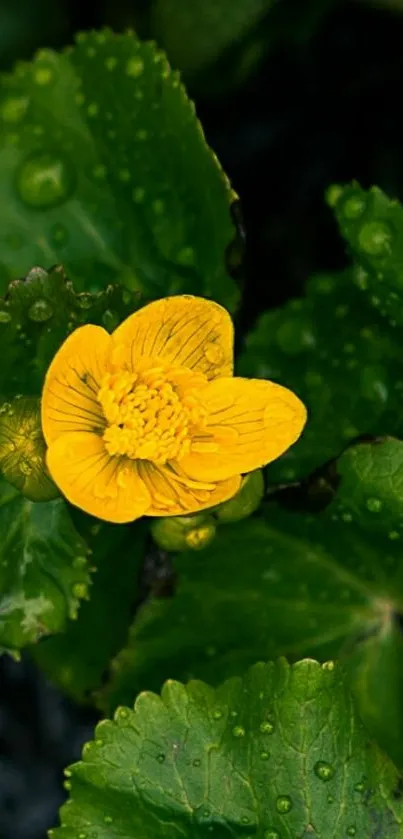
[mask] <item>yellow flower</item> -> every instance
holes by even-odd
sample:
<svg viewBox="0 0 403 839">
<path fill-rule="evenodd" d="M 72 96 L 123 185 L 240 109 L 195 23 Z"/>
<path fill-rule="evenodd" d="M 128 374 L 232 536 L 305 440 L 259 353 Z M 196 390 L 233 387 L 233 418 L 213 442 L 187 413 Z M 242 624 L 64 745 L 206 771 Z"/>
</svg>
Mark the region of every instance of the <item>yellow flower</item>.
<svg viewBox="0 0 403 839">
<path fill-rule="evenodd" d="M 129 317 L 111 335 L 96 325 L 82 326 L 70 335 L 54 357 L 46 376 L 42 397 L 42 425 L 47 446 L 47 465 L 53 480 L 70 502 L 96 517 L 113 522 L 127 522 L 143 515 L 154 516 L 183 515 L 214 506 L 234 496 L 240 486 L 242 474 L 258 468 L 281 455 L 299 436 L 306 420 L 306 411 L 300 400 L 286 388 L 268 381 L 233 378 L 233 327 L 229 314 L 216 303 L 197 297 L 177 296 L 153 302 Z"/>
</svg>

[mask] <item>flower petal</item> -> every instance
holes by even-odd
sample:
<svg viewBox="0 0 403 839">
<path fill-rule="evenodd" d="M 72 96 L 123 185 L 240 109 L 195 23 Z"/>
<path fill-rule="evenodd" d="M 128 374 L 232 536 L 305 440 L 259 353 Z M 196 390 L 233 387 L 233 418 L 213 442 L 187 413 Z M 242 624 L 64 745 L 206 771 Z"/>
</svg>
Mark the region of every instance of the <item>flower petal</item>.
<svg viewBox="0 0 403 839">
<path fill-rule="evenodd" d="M 199 511 L 216 505 L 234 496 L 240 487 L 241 480 L 240 476 L 234 476 L 227 480 L 209 484 L 199 482 L 191 480 L 172 464 L 165 466 L 157 466 L 148 461 L 136 461 L 140 477 L 144 482 L 151 496 L 151 503 L 145 514 L 149 516 L 159 516 L 182 515 Z"/>
<path fill-rule="evenodd" d="M 150 495 L 145 485 L 139 476 L 135 462 L 124 458 L 113 458 L 107 453 L 102 438 L 90 432 L 73 432 L 61 436 L 50 445 L 47 454 L 47 463 L 50 474 L 61 491 L 71 503 L 88 513 L 106 521 L 120 523 L 131 521 L 143 515 L 150 504 Z"/>
<path fill-rule="evenodd" d="M 227 311 L 216 303 L 206 299 L 187 295 L 170 297 L 150 303 L 129 317 L 113 332 L 113 338 L 117 344 L 121 343 L 130 346 L 130 357 L 133 368 L 142 357 L 158 358 L 166 362 L 185 367 L 204 373 L 210 379 L 220 376 L 232 376 L 233 366 L 233 327 L 231 319 Z"/>
<path fill-rule="evenodd" d="M 108 333 L 99 326 L 87 325 L 76 329 L 66 340 L 54 357 L 46 375 L 42 395 L 41 409 L 42 417 L 42 429 L 48 446 L 63 434 L 74 431 L 92 431 L 101 430 L 105 425 L 101 407 L 96 397 L 100 380 L 104 372 L 109 351 L 113 341 Z"/>
<path fill-rule="evenodd" d="M 198 480 L 223 480 L 235 474 L 251 472 L 277 458 L 291 446 L 300 436 L 306 420 L 306 410 L 299 398 L 286 388 L 269 381 L 237 378 L 223 378 L 210 383 L 202 390 L 202 397 L 208 411 L 207 425 L 192 441 L 191 452 L 180 460 L 180 464 L 185 473 Z"/>
</svg>

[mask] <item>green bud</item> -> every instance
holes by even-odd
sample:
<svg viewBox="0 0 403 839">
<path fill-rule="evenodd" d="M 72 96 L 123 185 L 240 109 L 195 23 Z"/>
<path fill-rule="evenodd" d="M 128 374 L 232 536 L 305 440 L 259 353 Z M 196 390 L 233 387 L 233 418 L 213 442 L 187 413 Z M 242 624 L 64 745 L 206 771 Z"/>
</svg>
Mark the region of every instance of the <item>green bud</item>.
<svg viewBox="0 0 403 839">
<path fill-rule="evenodd" d="M 219 521 L 225 523 L 233 523 L 249 517 L 259 506 L 264 493 L 264 481 L 262 469 L 250 473 L 244 477 L 239 491 L 234 497 L 218 506 L 215 510 L 215 514 Z"/>
<path fill-rule="evenodd" d="M 46 445 L 42 434 L 40 418 L 40 400 L 34 397 L 16 397 L 10 402 L 3 403 L 0 407 L 0 469 L 5 479 L 14 486 L 26 497 L 32 501 L 46 501 L 56 498 L 59 494 L 47 471 L 45 459 Z"/>
<path fill-rule="evenodd" d="M 151 526 L 151 533 L 156 544 L 163 549 L 169 551 L 200 550 L 207 546 L 215 536 L 216 526 L 214 519 L 210 516 L 203 513 L 198 514 L 180 517 L 168 517 L 153 520 Z"/>
</svg>

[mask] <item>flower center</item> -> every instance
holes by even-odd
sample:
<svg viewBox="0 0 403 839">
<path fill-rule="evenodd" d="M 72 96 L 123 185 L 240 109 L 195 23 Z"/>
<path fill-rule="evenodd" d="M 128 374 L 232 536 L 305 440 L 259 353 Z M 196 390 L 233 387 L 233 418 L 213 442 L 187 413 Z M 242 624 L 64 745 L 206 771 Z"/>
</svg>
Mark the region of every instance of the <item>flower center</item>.
<svg viewBox="0 0 403 839">
<path fill-rule="evenodd" d="M 201 383 L 198 376 L 183 368 L 171 368 L 158 365 L 137 373 L 124 371 L 104 374 L 97 397 L 102 408 L 107 425 L 103 438 L 108 453 L 112 456 L 126 456 L 132 459 L 145 459 L 160 464 L 183 457 L 190 449 L 192 430 L 195 426 L 201 427 L 206 414 L 195 392 Z"/>
</svg>

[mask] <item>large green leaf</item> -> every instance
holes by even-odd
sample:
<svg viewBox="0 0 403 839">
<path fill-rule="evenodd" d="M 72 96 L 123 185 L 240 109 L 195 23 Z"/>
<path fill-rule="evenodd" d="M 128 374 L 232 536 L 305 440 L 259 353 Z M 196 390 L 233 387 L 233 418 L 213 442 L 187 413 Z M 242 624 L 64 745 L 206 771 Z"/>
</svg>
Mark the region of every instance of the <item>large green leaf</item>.
<svg viewBox="0 0 403 839">
<path fill-rule="evenodd" d="M 61 810 L 61 826 L 50 834 L 57 839 L 72 839 L 94 835 L 101 839 L 138 839 L 224 837 L 258 836 L 267 839 L 366 837 L 396 839 L 402 835 L 403 804 L 395 798 L 399 780 L 396 769 L 370 741 L 356 714 L 347 686 L 338 667 L 329 664 L 322 667 L 312 659 L 290 666 L 284 662 L 255 665 L 243 679 L 230 680 L 214 690 L 202 682 L 191 682 L 186 686 L 170 680 L 163 686 L 161 698 L 149 692 L 138 697 L 133 711 L 122 706 L 116 713 L 114 722 L 104 721 L 97 726 L 95 740 L 84 747 L 83 760 L 68 770 L 71 799 Z"/>
<path fill-rule="evenodd" d="M 143 557 L 145 530 L 144 524 L 139 522 L 130 526 L 119 526 L 102 523 L 80 514 L 76 517 L 79 528 L 90 548 L 93 571 L 90 599 L 81 606 L 76 620 L 69 622 L 62 634 L 44 640 L 32 650 L 35 659 L 50 678 L 78 700 L 88 699 L 90 693 L 101 686 L 102 680 L 111 659 L 126 641 L 132 611 L 137 604 L 139 593 L 139 568 Z"/>
<path fill-rule="evenodd" d="M 177 74 L 172 73 L 164 55 L 151 43 L 140 43 L 133 34 L 116 35 L 106 30 L 78 35 L 76 46 L 62 54 L 42 49 L 31 64 L 18 64 L 13 75 L 2 78 L 0 89 L 0 204 L 2 208 L 0 241 L 1 273 L 5 279 L 26 274 L 33 265 L 50 265 L 62 261 L 71 280 L 81 289 L 96 290 L 117 280 L 154 298 L 182 290 L 211 296 L 233 309 L 236 295 L 234 283 L 225 270 L 225 252 L 235 233 L 229 210 L 233 196 L 226 178 L 209 148 Z"/>
<path fill-rule="evenodd" d="M 355 257 L 363 269 L 360 284 L 363 291 L 373 306 L 388 318 L 388 322 L 392 329 L 398 324 L 403 325 L 403 317 L 401 303 L 403 296 L 403 208 L 397 200 L 391 200 L 377 187 L 367 190 L 362 189 L 357 183 L 343 187 L 333 186 L 329 191 L 329 203 L 332 205 L 342 233 Z"/>
<path fill-rule="evenodd" d="M 246 340 L 246 348 L 239 361 L 238 372 L 243 375 L 272 378 L 296 391 L 308 407 L 309 419 L 300 441 L 283 457 L 268 468 L 268 475 L 271 480 L 293 480 L 307 474 L 327 460 L 338 455 L 357 435 L 387 433 L 398 436 L 403 433 L 403 415 L 401 409 L 403 386 L 403 365 L 399 346 L 403 339 L 403 331 L 397 328 L 391 331 L 382 317 L 366 300 L 359 287 L 362 277 L 362 270 L 352 270 L 339 275 L 319 275 L 309 283 L 306 298 L 292 301 L 282 308 L 264 314 Z"/>
<path fill-rule="evenodd" d="M 73 526 L 65 502 L 61 499 L 40 503 L 35 503 L 26 499 L 13 487 L 0 478 L 0 648 L 15 651 L 47 634 L 62 630 L 68 618 L 76 617 L 80 599 L 88 597 L 88 576 L 87 546 Z"/>
<path fill-rule="evenodd" d="M 7 363 L 0 367 L 0 393 L 7 396 L 17 393 L 40 394 L 45 373 L 55 353 L 70 332 L 84 323 L 96 323 L 111 331 L 139 306 L 139 296 L 118 286 L 109 286 L 104 290 L 92 293 L 86 292 L 76 293 L 71 282 L 67 279 L 61 266 L 57 266 L 48 272 L 40 268 L 33 268 L 24 279 L 13 281 L 9 284 L 5 298 L 0 300 L 0 349 Z"/>
<path fill-rule="evenodd" d="M 141 689 L 159 689 L 164 678 L 201 678 L 216 684 L 223 678 L 239 674 L 254 661 L 285 654 L 295 659 L 307 654 L 324 660 L 342 653 L 360 683 L 358 691 L 364 704 L 371 698 L 376 734 L 398 762 L 403 765 L 403 692 L 393 667 L 393 649 L 388 662 L 380 653 L 389 640 L 396 648 L 395 616 L 403 613 L 403 567 L 401 560 L 403 529 L 403 442 L 392 440 L 373 445 L 365 443 L 345 453 L 337 466 L 342 481 L 332 504 L 319 515 L 299 513 L 269 503 L 263 517 L 220 528 L 214 542 L 198 555 L 187 551 L 174 560 L 179 583 L 174 597 L 168 600 L 151 599 L 142 606 L 132 626 L 129 644 L 115 660 L 111 680 L 102 701 L 109 711 L 120 703 L 130 703 Z M 373 690 L 379 658 L 391 679 L 384 677 L 376 695 Z M 401 720 L 402 738 L 389 734 L 388 722 L 392 715 Z M 358 672 L 367 667 L 367 679 L 364 685 Z M 375 651 L 368 660 L 368 640 Z M 390 711 L 385 719 L 386 698 Z"/>
</svg>

